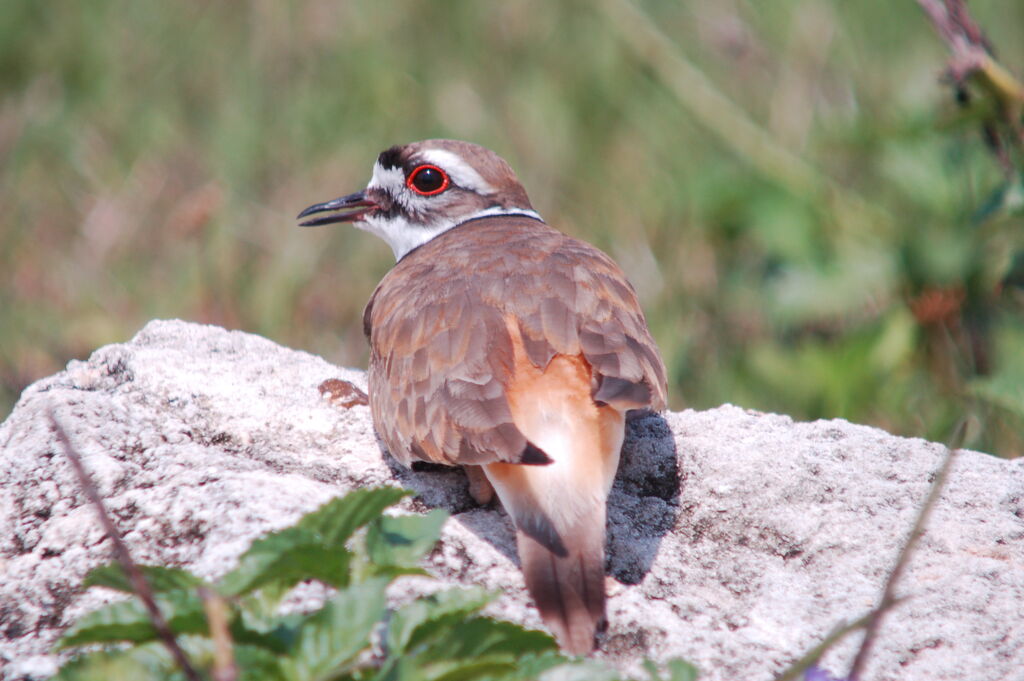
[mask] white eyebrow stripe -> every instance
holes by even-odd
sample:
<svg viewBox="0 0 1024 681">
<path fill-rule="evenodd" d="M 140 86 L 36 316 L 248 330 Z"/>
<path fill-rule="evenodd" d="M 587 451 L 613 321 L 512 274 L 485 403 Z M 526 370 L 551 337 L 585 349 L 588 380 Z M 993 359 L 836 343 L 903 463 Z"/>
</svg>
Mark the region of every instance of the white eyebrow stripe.
<svg viewBox="0 0 1024 681">
<path fill-rule="evenodd" d="M 495 193 L 495 188 L 482 178 L 480 174 L 460 157 L 454 153 L 441 149 L 429 149 L 422 152 L 417 156 L 427 163 L 438 166 L 447 172 L 452 182 L 461 187 L 482 195 L 487 195 Z"/>
<path fill-rule="evenodd" d="M 384 168 L 379 162 L 374 164 L 373 174 L 367 188 L 385 187 L 389 186 L 396 187 L 402 187 L 405 183 L 405 179 L 404 174 L 401 168 Z"/>
</svg>

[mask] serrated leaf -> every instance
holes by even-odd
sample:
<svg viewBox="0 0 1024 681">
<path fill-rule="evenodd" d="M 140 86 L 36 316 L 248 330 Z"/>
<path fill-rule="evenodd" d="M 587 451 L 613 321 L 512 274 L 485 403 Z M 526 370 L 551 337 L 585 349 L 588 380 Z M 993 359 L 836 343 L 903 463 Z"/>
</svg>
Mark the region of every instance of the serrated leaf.
<svg viewBox="0 0 1024 681">
<path fill-rule="evenodd" d="M 456 621 L 477 612 L 497 596 L 480 589 L 470 589 L 454 588 L 417 599 L 395 612 L 390 617 L 387 636 L 387 644 L 390 655 L 399 655 L 411 647 L 417 645 L 429 635 L 452 626 Z"/>
<path fill-rule="evenodd" d="M 316 579 L 336 587 L 343 587 L 348 584 L 351 553 L 342 548 L 335 548 L 324 545 L 317 534 L 309 530 L 296 526 L 266 536 L 253 542 L 249 549 L 240 557 L 238 566 L 220 579 L 218 589 L 227 596 L 244 595 L 272 582 L 285 588 L 307 579 Z"/>
<path fill-rule="evenodd" d="M 357 529 L 381 515 L 384 510 L 413 492 L 395 487 L 381 487 L 355 490 L 342 497 L 331 500 L 315 511 L 303 517 L 297 525 L 298 528 L 314 532 L 324 545 L 341 548 Z"/>
<path fill-rule="evenodd" d="M 157 566 L 139 566 L 147 582 L 154 593 L 158 593 L 179 590 L 192 590 L 205 583 L 202 579 L 183 569 Z M 127 575 L 119 563 L 110 563 L 93 569 L 88 573 L 83 582 L 83 587 L 100 586 L 127 593 L 134 593 L 134 589 Z"/>
<path fill-rule="evenodd" d="M 138 598 L 111 604 L 85 615 L 67 630 L 57 643 L 59 649 L 93 643 L 127 642 L 141 642 L 153 640 L 156 634 L 148 613 Z M 177 591 L 157 595 L 155 601 L 173 633 L 205 633 L 207 628 L 203 604 L 196 593 Z"/>
<path fill-rule="evenodd" d="M 516 670 L 516 660 L 514 655 L 505 654 L 493 656 L 485 656 L 468 659 L 442 661 L 433 663 L 422 668 L 423 678 L 429 681 L 468 681 L 476 679 L 499 679 Z"/>
<path fill-rule="evenodd" d="M 386 487 L 358 490 L 330 501 L 305 516 L 294 526 L 275 532 L 255 541 L 240 558 L 238 566 L 221 579 L 218 587 L 224 595 L 233 596 L 245 594 L 272 583 L 285 586 L 291 586 L 306 579 L 315 579 L 339 588 L 349 585 L 351 554 L 344 547 L 345 543 L 358 528 L 381 515 L 383 510 L 412 492 L 398 488 Z"/>
<path fill-rule="evenodd" d="M 344 666 L 369 645 L 370 632 L 384 616 L 386 609 L 385 590 L 389 580 L 381 578 L 375 578 L 342 590 L 326 603 L 324 608 L 308 617 L 299 630 L 297 639 L 289 652 L 289 657 L 282 660 L 282 664 L 288 678 L 297 681 L 313 681 L 344 672 Z"/>
<path fill-rule="evenodd" d="M 440 536 L 440 529 L 448 517 L 448 513 L 441 509 L 435 509 L 424 515 L 382 516 L 371 522 L 367 530 L 366 541 L 367 552 L 371 563 L 377 566 L 415 566 L 421 558 L 433 548 Z"/>
<path fill-rule="evenodd" d="M 470 659 L 488 655 L 512 654 L 517 656 L 541 653 L 557 649 L 554 639 L 544 632 L 526 629 L 516 624 L 483 617 L 475 617 L 443 627 L 433 627 L 433 634 L 421 643 L 416 655 L 422 664 L 453 659 Z"/>
<path fill-rule="evenodd" d="M 518 624 L 481 617 L 468 620 L 460 625 L 453 627 L 453 631 L 461 638 L 460 643 L 455 649 L 454 654 L 475 655 L 505 653 L 523 654 L 530 653 L 540 653 L 557 649 L 557 645 L 553 637 L 546 632 L 524 628 Z"/>
</svg>

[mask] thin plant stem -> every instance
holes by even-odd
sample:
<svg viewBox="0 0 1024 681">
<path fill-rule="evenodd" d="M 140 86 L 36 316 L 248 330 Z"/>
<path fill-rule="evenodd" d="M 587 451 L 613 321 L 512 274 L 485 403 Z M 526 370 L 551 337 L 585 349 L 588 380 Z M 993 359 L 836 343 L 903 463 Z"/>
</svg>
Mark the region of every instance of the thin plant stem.
<svg viewBox="0 0 1024 681">
<path fill-rule="evenodd" d="M 923 532 L 932 511 L 940 497 L 948 477 L 949 472 L 964 439 L 966 431 L 966 421 L 962 421 L 958 426 L 946 454 L 945 459 L 937 472 L 929 493 L 919 513 L 913 528 L 886 582 L 880 604 L 871 615 L 867 624 L 864 638 L 851 666 L 848 676 L 849 681 L 857 681 L 865 665 L 878 634 L 884 615 L 896 601 L 895 588 L 907 566 L 916 544 Z"/>
<path fill-rule="evenodd" d="M 876 609 L 863 616 L 855 621 L 837 626 L 825 639 L 811 649 L 803 656 L 789 667 L 781 676 L 777 677 L 775 681 L 796 681 L 803 672 L 816 663 L 827 650 L 851 633 L 867 626 L 871 619 L 879 611 Z M 894 605 L 900 601 L 898 599 L 889 606 Z"/>
<path fill-rule="evenodd" d="M 227 604 L 224 599 L 211 588 L 202 585 L 198 591 L 203 604 L 214 648 L 213 677 L 214 681 L 235 681 L 238 677 L 238 669 L 234 656 L 233 642 L 229 628 L 229 616 Z"/>
</svg>

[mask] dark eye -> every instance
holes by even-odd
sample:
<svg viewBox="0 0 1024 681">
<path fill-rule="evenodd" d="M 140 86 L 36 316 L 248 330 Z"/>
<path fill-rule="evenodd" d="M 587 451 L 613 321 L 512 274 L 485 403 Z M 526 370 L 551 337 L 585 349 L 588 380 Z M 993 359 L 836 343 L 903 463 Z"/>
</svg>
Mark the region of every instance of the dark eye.
<svg viewBox="0 0 1024 681">
<path fill-rule="evenodd" d="M 413 170 L 407 180 L 407 186 L 419 194 L 425 196 L 430 196 L 439 194 L 449 187 L 449 177 L 444 171 L 436 166 L 430 165 L 421 165 Z"/>
</svg>

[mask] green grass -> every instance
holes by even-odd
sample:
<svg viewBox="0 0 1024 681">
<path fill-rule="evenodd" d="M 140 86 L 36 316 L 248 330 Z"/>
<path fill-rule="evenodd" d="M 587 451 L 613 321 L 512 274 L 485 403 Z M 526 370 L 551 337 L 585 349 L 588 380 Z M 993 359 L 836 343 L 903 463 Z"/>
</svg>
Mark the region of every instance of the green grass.
<svg viewBox="0 0 1024 681">
<path fill-rule="evenodd" d="M 538 210 L 556 227 L 601 246 L 621 263 L 637 286 L 669 369 L 673 407 L 706 408 L 726 401 L 803 418 L 842 417 L 907 434 L 943 440 L 961 415 L 973 422 L 969 445 L 1006 456 L 1024 454 L 1024 398 L 1016 387 L 1024 375 L 1024 266 L 1018 265 L 1024 217 L 1003 212 L 980 224 L 972 217 L 1006 181 L 970 117 L 960 114 L 940 76 L 947 52 L 914 2 L 645 2 L 640 5 L 684 56 L 758 126 L 840 195 L 798 182 L 762 162 L 760 151 L 737 144 L 727 124 L 716 130 L 691 112 L 696 92 L 675 92 L 651 59 L 631 48 L 615 2 L 268 2 L 243 3 L 9 0 L 0 14 L 0 415 L 7 413 L 22 387 L 103 344 L 125 340 L 151 317 L 178 317 L 252 331 L 345 365 L 365 365 L 360 310 L 393 258 L 384 243 L 348 227 L 301 230 L 292 219 L 302 207 L 363 187 L 377 152 L 391 144 L 441 135 L 491 146 L 513 163 Z M 1024 4 L 978 0 L 970 5 L 1005 64 L 1024 74 Z"/>
</svg>

